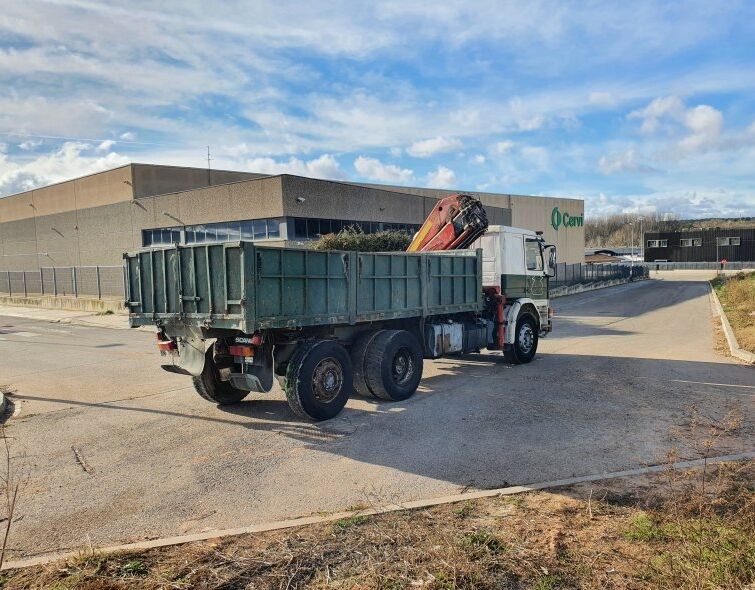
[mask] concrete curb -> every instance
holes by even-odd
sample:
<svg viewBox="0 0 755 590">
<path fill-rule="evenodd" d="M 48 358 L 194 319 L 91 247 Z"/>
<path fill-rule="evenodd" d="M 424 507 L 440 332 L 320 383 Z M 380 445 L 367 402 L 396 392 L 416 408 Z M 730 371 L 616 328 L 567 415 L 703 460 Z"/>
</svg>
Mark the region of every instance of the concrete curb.
<svg viewBox="0 0 755 590">
<path fill-rule="evenodd" d="M 638 277 L 631 281 L 628 279 L 617 279 L 592 283 L 582 283 L 569 286 L 554 288 L 550 293 L 550 298 L 556 298 L 615 286 L 649 280 L 649 277 Z"/>
<path fill-rule="evenodd" d="M 102 547 L 89 550 L 93 554 L 101 555 L 119 552 L 139 551 L 200 541 L 293 528 L 316 524 L 328 523 L 356 516 L 370 516 L 415 509 L 419 509 L 477 499 L 511 495 L 589 482 L 663 472 L 671 466 L 663 464 L 633 469 L 564 479 L 526 485 L 484 490 L 383 506 L 364 510 L 338 512 L 323 516 L 304 517 L 230 529 L 208 531 L 200 533 L 154 539 L 146 541 Z M 5 562 L 2 567 L 3 571 L 47 564 L 58 560 L 86 556 L 88 552 L 82 550 L 48 554 L 26 559 Z M 685 469 L 727 462 L 755 459 L 755 451 L 738 454 L 677 462 L 672 465 L 674 469 Z"/>
<path fill-rule="evenodd" d="M 755 354 L 740 348 L 733 330 L 713 286 L 708 281 L 709 290 L 714 308 L 721 320 L 721 324 L 732 356 L 751 364 L 755 364 Z"/>
</svg>

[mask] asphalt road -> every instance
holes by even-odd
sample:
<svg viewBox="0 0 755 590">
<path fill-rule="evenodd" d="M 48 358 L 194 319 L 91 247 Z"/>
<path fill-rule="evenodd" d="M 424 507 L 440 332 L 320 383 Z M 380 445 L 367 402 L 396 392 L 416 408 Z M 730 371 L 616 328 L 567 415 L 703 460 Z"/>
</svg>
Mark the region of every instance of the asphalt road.
<svg viewBox="0 0 755 590">
<path fill-rule="evenodd" d="M 558 299 L 555 332 L 543 341 L 534 363 L 516 367 L 503 363 L 499 355 L 485 354 L 428 362 L 420 391 L 408 401 L 389 404 L 355 397 L 337 419 L 315 425 L 294 418 L 277 388 L 270 396 L 255 394 L 238 404 L 220 409 L 199 398 L 188 385 L 187 378 L 162 372 L 151 333 L 85 327 L 0 316 L 0 382 L 15 388 L 16 415 L 7 424 L 17 467 L 27 477 L 9 542 L 15 558 L 44 552 L 239 526 L 364 505 L 384 504 L 453 493 L 466 489 L 530 483 L 617 470 L 662 462 L 667 451 L 678 444 L 669 432 L 689 423 L 691 405 L 713 419 L 734 408 L 744 416 L 742 431 L 721 441 L 717 454 L 753 451 L 754 370 L 715 352 L 712 313 L 706 283 L 678 273 L 677 280 L 649 281 Z M 682 456 L 692 456 L 690 449 L 682 445 Z"/>
</svg>

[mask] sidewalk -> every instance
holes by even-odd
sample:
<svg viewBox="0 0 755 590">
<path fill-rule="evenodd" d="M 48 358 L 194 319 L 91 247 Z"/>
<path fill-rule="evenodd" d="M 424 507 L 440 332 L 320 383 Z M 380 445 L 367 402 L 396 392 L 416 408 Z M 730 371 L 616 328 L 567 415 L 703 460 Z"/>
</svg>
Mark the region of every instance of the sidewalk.
<svg viewBox="0 0 755 590">
<path fill-rule="evenodd" d="M 88 311 L 74 311 L 53 309 L 33 308 L 28 307 L 0 305 L 0 316 L 22 318 L 64 324 L 71 324 L 113 329 L 129 329 L 127 316 L 123 314 L 111 314 L 95 313 Z M 152 327 L 144 327 L 143 329 L 153 331 Z"/>
</svg>

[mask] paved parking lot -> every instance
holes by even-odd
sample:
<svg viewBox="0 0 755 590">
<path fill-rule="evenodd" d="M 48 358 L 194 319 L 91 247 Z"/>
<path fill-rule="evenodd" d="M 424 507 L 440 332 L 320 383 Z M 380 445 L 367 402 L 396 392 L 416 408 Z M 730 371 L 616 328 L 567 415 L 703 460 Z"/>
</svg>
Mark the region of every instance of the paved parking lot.
<svg viewBox="0 0 755 590">
<path fill-rule="evenodd" d="M 649 281 L 558 299 L 555 332 L 544 341 L 533 364 L 516 367 L 503 363 L 499 355 L 485 354 L 428 362 L 420 391 L 407 402 L 385 403 L 355 397 L 337 419 L 315 425 L 294 418 L 277 388 L 271 396 L 255 394 L 239 404 L 219 409 L 196 396 L 186 378 L 162 372 L 151 333 L 56 324 L 39 320 L 0 316 L 0 381 L 14 388 L 17 415 L 7 425 L 20 466 L 28 473 L 10 543 L 15 558 L 50 551 L 251 524 L 368 504 L 383 504 L 459 492 L 464 489 L 496 487 L 611 471 L 660 462 L 673 443 L 668 430 L 684 423 L 693 404 L 713 418 L 735 407 L 745 416 L 742 432 L 724 442 L 720 453 L 752 451 L 755 370 L 714 352 L 714 331 L 707 286 L 698 275 L 677 273 L 676 280 Z"/>
</svg>

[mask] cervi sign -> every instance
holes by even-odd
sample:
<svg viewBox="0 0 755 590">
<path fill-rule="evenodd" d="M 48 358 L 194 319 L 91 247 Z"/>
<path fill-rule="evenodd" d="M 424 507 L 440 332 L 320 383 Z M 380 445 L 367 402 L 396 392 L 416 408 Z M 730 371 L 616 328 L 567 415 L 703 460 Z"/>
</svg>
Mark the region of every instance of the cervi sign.
<svg viewBox="0 0 755 590">
<path fill-rule="evenodd" d="M 567 212 L 561 212 L 558 207 L 554 207 L 551 214 L 551 223 L 553 228 L 557 230 L 561 227 L 582 227 L 584 215 L 572 215 Z"/>
</svg>

